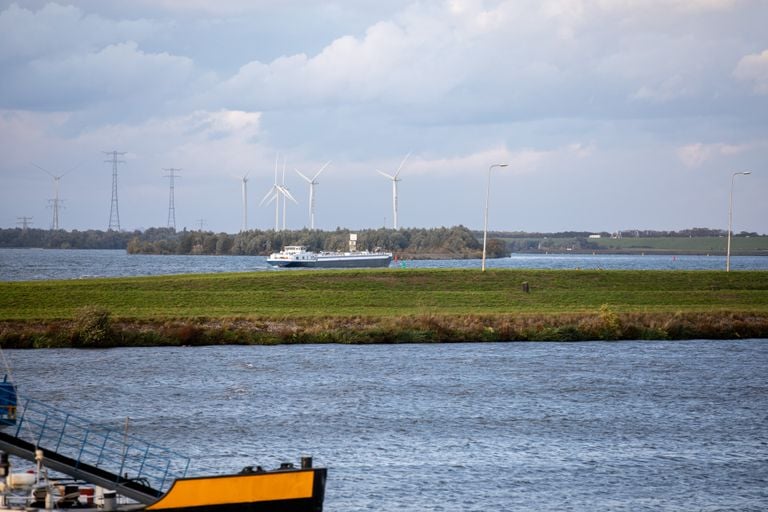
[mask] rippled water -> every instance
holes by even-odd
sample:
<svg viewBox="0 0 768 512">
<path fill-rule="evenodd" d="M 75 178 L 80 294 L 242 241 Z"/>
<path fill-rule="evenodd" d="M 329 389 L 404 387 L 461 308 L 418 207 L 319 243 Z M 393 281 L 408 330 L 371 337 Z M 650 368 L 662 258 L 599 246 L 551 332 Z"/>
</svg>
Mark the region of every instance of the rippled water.
<svg viewBox="0 0 768 512">
<path fill-rule="evenodd" d="M 101 250 L 0 249 L 0 281 L 60 279 L 72 279 L 92 277 L 117 277 L 124 276 L 253 271 L 278 271 L 266 263 L 266 258 L 259 256 L 223 256 L 129 255 L 125 251 Z M 725 258 L 721 256 L 665 256 L 591 255 L 568 254 L 548 255 L 520 254 L 507 258 L 486 260 L 488 268 L 605 269 L 641 269 L 716 270 L 725 268 Z M 409 260 L 393 262 L 392 267 L 417 268 L 480 268 L 481 260 Z M 768 270 L 768 257 L 759 256 L 732 257 L 731 265 L 733 270 Z"/>
<path fill-rule="evenodd" d="M 768 340 L 744 341 L 534 343 L 356 346 L 335 345 L 4 351 L 22 393 L 121 429 L 128 415 L 135 434 L 193 457 L 192 473 L 226 472 L 257 463 L 271 467 L 308 453 L 329 470 L 326 505 L 327 511 L 666 511 L 767 510 L 768 496 Z"/>
</svg>

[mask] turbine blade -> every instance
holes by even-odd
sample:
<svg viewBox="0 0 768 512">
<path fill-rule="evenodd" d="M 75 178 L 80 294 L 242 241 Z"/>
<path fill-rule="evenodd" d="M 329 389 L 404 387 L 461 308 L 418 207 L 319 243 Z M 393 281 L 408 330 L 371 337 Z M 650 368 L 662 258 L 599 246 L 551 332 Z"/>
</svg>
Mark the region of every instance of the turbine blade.
<svg viewBox="0 0 768 512">
<path fill-rule="evenodd" d="M 271 196 L 271 198 L 266 204 L 272 203 L 271 202 L 277 194 L 275 190 L 275 187 L 273 186 L 264 197 L 258 206 L 262 206 Z"/>
<path fill-rule="evenodd" d="M 402 161 L 400 165 L 397 170 L 397 171 L 394 175 L 395 179 L 398 176 L 404 164 L 411 154 L 411 152 L 409 152 Z"/>
<path fill-rule="evenodd" d="M 281 186 L 279 187 L 278 187 L 281 193 L 296 204 L 298 204 L 298 203 L 294 197 L 292 196 L 287 188 Z"/>
<path fill-rule="evenodd" d="M 382 175 L 391 180 L 395 180 L 396 177 L 383 172 L 379 170 L 375 171 Z"/>
<path fill-rule="evenodd" d="M 295 173 L 296 172 L 305 180 L 309 183 L 311 184 L 313 180 L 311 180 L 297 169 L 295 169 Z"/>
<path fill-rule="evenodd" d="M 41 170 L 52 177 L 57 178 L 53 174 L 44 168 L 34 163 L 31 163 L 33 166 Z"/>
<path fill-rule="evenodd" d="M 277 183 L 278 169 L 279 153 L 276 154 L 275 167 L 275 182 L 274 180 L 275 186 Z"/>
<path fill-rule="evenodd" d="M 312 179 L 313 182 L 323 171 L 331 162 L 332 161 L 328 161 L 322 166 L 314 176 Z"/>
<path fill-rule="evenodd" d="M 58 177 L 60 178 L 68 174 L 76 169 L 82 165 L 82 162 L 80 162 L 66 171 L 60 176 Z"/>
<path fill-rule="evenodd" d="M 58 177 L 54 176 L 55 178 L 60 179 L 68 174 L 80 166 L 80 164 L 76 164 L 78 165 L 74 166 L 66 171 L 60 175 Z"/>
</svg>

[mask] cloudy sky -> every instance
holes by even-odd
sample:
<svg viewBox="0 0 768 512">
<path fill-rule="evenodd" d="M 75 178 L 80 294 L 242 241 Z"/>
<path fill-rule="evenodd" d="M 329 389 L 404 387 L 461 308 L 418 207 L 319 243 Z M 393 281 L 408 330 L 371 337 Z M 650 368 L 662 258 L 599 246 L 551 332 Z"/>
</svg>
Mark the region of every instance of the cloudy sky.
<svg viewBox="0 0 768 512">
<path fill-rule="evenodd" d="M 375 171 L 394 173 L 409 152 L 400 174 L 398 220 L 401 227 L 465 226 L 482 229 L 488 167 L 497 162 L 510 166 L 492 169 L 489 228 L 526 231 L 727 228 L 731 174 L 751 170 L 734 181 L 734 229 L 768 233 L 768 7 L 765 0 L 219 0 L 86 0 L 62 2 L 0 0 L 0 227 L 15 227 L 20 217 L 32 217 L 32 227 L 51 228 L 54 180 L 39 168 L 61 177 L 59 226 L 65 230 L 109 227 L 113 168 L 103 151 L 125 151 L 118 178 L 120 227 L 128 230 L 168 225 L 169 181 L 163 168 L 180 168 L 175 185 L 176 228 L 237 232 L 242 226 L 241 177 L 248 175 L 248 228 L 274 228 L 275 208 L 258 205 L 275 181 L 275 163 L 298 204 L 289 203 L 285 220 L 290 230 L 309 226 L 308 186 L 294 170 L 311 175 L 330 159 L 316 186 L 316 228 L 393 226 L 392 183 Z"/>
</svg>

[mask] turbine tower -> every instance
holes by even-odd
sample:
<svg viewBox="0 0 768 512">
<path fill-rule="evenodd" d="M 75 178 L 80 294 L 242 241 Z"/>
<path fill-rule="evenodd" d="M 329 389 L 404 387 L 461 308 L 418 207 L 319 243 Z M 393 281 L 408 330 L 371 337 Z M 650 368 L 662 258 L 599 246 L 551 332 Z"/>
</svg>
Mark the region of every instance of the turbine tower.
<svg viewBox="0 0 768 512">
<path fill-rule="evenodd" d="M 55 175 L 39 165 L 33 163 L 32 165 L 41 170 L 53 178 L 54 182 L 54 198 L 49 200 L 49 202 L 53 212 L 53 216 L 51 226 L 52 230 L 60 230 L 59 217 L 59 210 L 64 207 L 60 204 L 64 201 L 59 198 L 60 183 L 60 179 L 76 168 L 76 166 L 59 175 Z"/>
<path fill-rule="evenodd" d="M 247 210 L 247 184 L 248 178 L 250 171 L 243 175 L 241 179 L 242 188 L 242 199 L 243 217 L 242 221 L 241 232 L 247 231 L 248 227 Z"/>
<path fill-rule="evenodd" d="M 182 170 L 179 168 L 163 168 L 162 170 L 168 173 L 164 176 L 170 179 L 169 200 L 167 227 L 171 228 L 176 229 L 175 209 L 174 188 L 175 188 L 174 184 L 175 178 L 180 177 L 174 174 Z"/>
<path fill-rule="evenodd" d="M 284 157 L 284 161 L 282 177 L 282 184 L 280 188 L 281 193 L 283 198 L 283 208 L 282 229 L 285 231 L 286 227 L 287 199 L 290 198 L 295 204 L 299 204 L 293 197 L 290 193 L 285 181 L 286 167 L 287 162 Z"/>
<path fill-rule="evenodd" d="M 297 202 L 286 188 L 278 183 L 278 166 L 279 154 L 275 163 L 275 170 L 274 183 L 260 203 L 260 206 L 264 204 L 268 204 L 275 200 L 275 231 L 279 231 L 279 204 L 281 195 L 288 198 L 298 205 Z M 283 227 L 285 229 L 285 216 L 284 214 Z"/>
<path fill-rule="evenodd" d="M 109 152 L 102 152 L 107 155 L 111 155 L 111 160 L 104 160 L 108 163 L 112 163 L 112 193 L 109 224 L 108 230 L 115 230 L 120 231 L 120 225 L 118 204 L 117 181 L 117 167 L 119 163 L 125 163 L 124 159 L 119 161 L 118 157 L 127 154 L 124 152 L 113 151 Z"/>
<path fill-rule="evenodd" d="M 277 169 L 279 154 L 276 158 L 275 165 L 275 178 L 274 183 L 260 203 L 260 206 L 264 204 L 268 204 L 275 200 L 275 226 L 274 230 L 279 232 L 279 200 L 280 188 L 277 182 Z"/>
<path fill-rule="evenodd" d="M 294 169 L 303 179 L 309 183 L 309 209 L 310 225 L 310 229 L 315 230 L 315 201 L 314 186 L 318 184 L 317 178 L 323 171 L 323 170 L 332 162 L 328 161 L 319 169 L 311 179 L 304 175 L 298 169 Z"/>
<path fill-rule="evenodd" d="M 379 173 L 392 181 L 393 205 L 393 227 L 395 230 L 398 229 L 397 187 L 397 183 L 402 180 L 398 178 L 398 177 L 406 161 L 409 157 L 411 153 L 409 152 L 402 161 L 396 172 L 392 175 L 377 170 Z"/>
</svg>

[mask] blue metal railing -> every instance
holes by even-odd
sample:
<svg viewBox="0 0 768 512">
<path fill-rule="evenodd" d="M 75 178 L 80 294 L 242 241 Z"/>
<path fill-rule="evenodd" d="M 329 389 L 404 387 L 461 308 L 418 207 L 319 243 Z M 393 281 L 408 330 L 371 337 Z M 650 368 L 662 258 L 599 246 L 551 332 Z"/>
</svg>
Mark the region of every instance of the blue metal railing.
<svg viewBox="0 0 768 512">
<path fill-rule="evenodd" d="M 15 425 L 16 423 L 17 395 L 16 389 L 13 383 L 7 380 L 7 374 L 0 384 L 0 426 Z"/>
<path fill-rule="evenodd" d="M 122 475 L 132 479 L 144 479 L 149 487 L 165 492 L 174 480 L 185 476 L 189 467 L 190 459 L 166 449 L 139 439 L 124 432 L 99 425 L 33 399 L 17 398 L 15 436 L 23 439 L 46 451 L 54 452 L 77 461 L 77 465 L 84 464 L 97 467 L 114 474 L 118 478 Z"/>
</svg>

